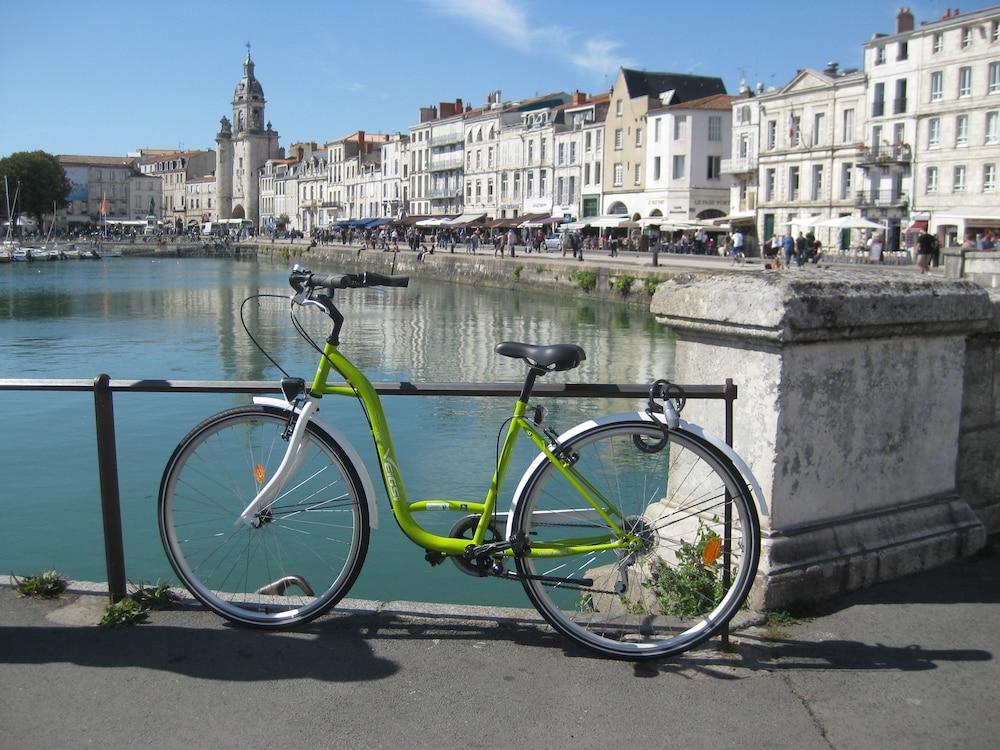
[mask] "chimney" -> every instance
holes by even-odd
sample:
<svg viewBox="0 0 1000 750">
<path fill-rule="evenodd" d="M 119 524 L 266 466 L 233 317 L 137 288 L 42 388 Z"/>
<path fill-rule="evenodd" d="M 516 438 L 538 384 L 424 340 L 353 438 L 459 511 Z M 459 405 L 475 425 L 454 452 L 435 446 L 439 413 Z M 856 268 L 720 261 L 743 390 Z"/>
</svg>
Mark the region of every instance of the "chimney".
<svg viewBox="0 0 1000 750">
<path fill-rule="evenodd" d="M 946 8 L 946 13 L 944 17 L 945 18 L 950 18 L 951 14 L 951 10 L 949 7 L 947 10 Z"/>
<path fill-rule="evenodd" d="M 914 29 L 914 16 L 908 7 L 900 7 L 896 16 L 896 22 L 895 33 L 898 34 L 913 31 Z"/>
<path fill-rule="evenodd" d="M 455 103 L 451 102 L 440 102 L 438 109 L 441 118 L 445 118 L 450 117 L 456 114 Z"/>
<path fill-rule="evenodd" d="M 828 76 L 833 77 L 837 76 L 839 64 L 835 61 L 829 61 L 826 67 L 823 72 Z"/>
<path fill-rule="evenodd" d="M 575 90 L 570 103 L 574 106 L 578 106 L 583 104 L 588 98 L 586 93 Z"/>
<path fill-rule="evenodd" d="M 433 105 L 428 107 L 421 107 L 419 111 L 420 113 L 420 123 L 428 122 L 437 118 L 437 110 Z"/>
</svg>

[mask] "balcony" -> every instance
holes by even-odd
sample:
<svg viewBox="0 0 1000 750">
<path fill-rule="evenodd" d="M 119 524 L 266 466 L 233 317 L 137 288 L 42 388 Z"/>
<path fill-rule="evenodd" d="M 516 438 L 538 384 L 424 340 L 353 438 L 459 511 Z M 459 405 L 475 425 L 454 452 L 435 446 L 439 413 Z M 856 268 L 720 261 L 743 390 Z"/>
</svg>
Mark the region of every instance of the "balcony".
<svg viewBox="0 0 1000 750">
<path fill-rule="evenodd" d="M 444 154 L 434 154 L 432 153 L 429 166 L 429 171 L 434 172 L 461 169 L 464 163 L 464 153 L 461 151 Z"/>
<path fill-rule="evenodd" d="M 854 205 L 857 207 L 900 208 L 906 207 L 908 203 L 908 195 L 902 191 L 890 189 L 878 190 L 858 191 L 855 195 Z"/>
<path fill-rule="evenodd" d="M 887 166 L 893 164 L 909 164 L 912 159 L 912 149 L 908 144 L 901 143 L 897 144 L 882 144 L 876 147 L 863 149 L 858 161 L 859 165 L 863 167 L 878 166 Z"/>
<path fill-rule="evenodd" d="M 743 174 L 752 173 L 757 171 L 757 159 L 756 155 L 748 155 L 748 156 L 725 159 L 721 159 L 721 174 Z"/>
<path fill-rule="evenodd" d="M 433 135 L 430 141 L 431 147 L 436 147 L 448 145 L 456 143 L 464 143 L 464 135 L 463 131 L 453 131 Z"/>
<path fill-rule="evenodd" d="M 424 197 L 431 199 L 451 199 L 457 197 L 461 197 L 461 188 L 457 186 L 452 187 L 438 187 L 429 189 Z"/>
</svg>

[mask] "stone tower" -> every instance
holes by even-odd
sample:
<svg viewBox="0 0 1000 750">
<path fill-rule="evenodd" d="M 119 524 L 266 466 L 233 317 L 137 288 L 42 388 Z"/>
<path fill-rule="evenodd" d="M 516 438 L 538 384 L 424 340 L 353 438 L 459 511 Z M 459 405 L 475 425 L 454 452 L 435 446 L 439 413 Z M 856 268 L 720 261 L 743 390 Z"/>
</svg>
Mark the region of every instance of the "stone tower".
<svg viewBox="0 0 1000 750">
<path fill-rule="evenodd" d="M 247 218 L 257 225 L 259 220 L 259 194 L 258 171 L 268 159 L 282 157 L 278 144 L 279 134 L 272 129 L 270 121 L 265 124 L 265 101 L 262 87 L 254 74 L 254 64 L 251 58 L 248 44 L 248 53 L 243 65 L 243 75 L 236 86 L 232 102 L 232 123 L 224 116 L 216 139 L 217 156 L 216 163 L 216 192 L 219 219 Z"/>
</svg>

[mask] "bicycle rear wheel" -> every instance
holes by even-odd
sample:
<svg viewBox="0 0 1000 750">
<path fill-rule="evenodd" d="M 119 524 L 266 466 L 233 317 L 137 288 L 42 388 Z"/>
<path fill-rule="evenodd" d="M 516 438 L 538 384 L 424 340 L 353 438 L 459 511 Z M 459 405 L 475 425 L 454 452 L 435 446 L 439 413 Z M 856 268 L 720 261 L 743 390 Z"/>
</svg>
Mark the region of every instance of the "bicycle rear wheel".
<svg viewBox="0 0 1000 750">
<path fill-rule="evenodd" d="M 347 593 L 361 569 L 369 543 L 368 502 L 356 471 L 339 444 L 314 424 L 307 425 L 302 461 L 282 487 L 275 501 L 258 515 L 254 526 L 236 520 L 281 463 L 287 443 L 282 437 L 289 413 L 261 406 L 234 408 L 213 416 L 201 423 L 180 443 L 169 460 L 161 482 L 158 506 L 159 532 L 171 566 L 192 594 L 210 609 L 233 622 L 260 627 L 285 627 L 311 620 L 335 604 Z"/>
<path fill-rule="evenodd" d="M 709 443 L 685 430 L 671 430 L 667 442 L 660 427 L 635 415 L 586 429 L 562 444 L 573 477 L 618 510 L 611 518 L 622 530 L 621 534 L 593 509 L 563 473 L 548 460 L 538 464 L 526 481 L 512 512 L 511 529 L 529 542 L 531 556 L 517 556 L 516 565 L 529 599 L 557 631 L 582 645 L 607 656 L 634 660 L 667 657 L 689 649 L 713 635 L 742 607 L 752 585 L 759 556 L 759 523 L 747 485 L 724 454 Z M 630 539 L 631 546 L 572 555 L 567 545 L 612 541 Z"/>
</svg>

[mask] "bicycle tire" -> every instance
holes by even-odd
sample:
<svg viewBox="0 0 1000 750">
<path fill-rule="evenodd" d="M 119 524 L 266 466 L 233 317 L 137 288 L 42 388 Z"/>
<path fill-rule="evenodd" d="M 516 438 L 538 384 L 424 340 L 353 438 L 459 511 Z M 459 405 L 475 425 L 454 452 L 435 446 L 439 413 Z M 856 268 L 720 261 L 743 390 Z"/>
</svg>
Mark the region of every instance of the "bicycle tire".
<svg viewBox="0 0 1000 750">
<path fill-rule="evenodd" d="M 537 610 L 555 630 L 588 649 L 613 658 L 641 660 L 673 656 L 694 647 L 718 632 L 744 604 L 753 583 L 760 553 L 759 522 L 750 491 L 740 474 L 721 450 L 684 429 L 672 429 L 665 444 L 661 427 L 635 413 L 584 429 L 561 444 L 561 454 L 567 464 L 621 511 L 625 521 L 619 524 L 633 535 L 634 550 L 617 549 L 547 558 L 538 550 L 514 556 L 524 589 Z M 529 467 L 512 509 L 511 530 L 531 547 L 579 536 L 622 538 L 592 509 L 554 464 L 543 459 Z M 732 516 L 728 538 L 725 529 L 726 506 Z M 529 576 L 558 577 L 560 582 L 533 579 Z"/>
<path fill-rule="evenodd" d="M 288 421 L 288 412 L 262 405 L 233 408 L 209 417 L 192 430 L 175 449 L 164 470 L 158 497 L 158 525 L 163 546 L 173 570 L 195 598 L 222 617 L 243 625 L 265 628 L 289 627 L 312 620 L 335 605 L 349 591 L 363 564 L 369 544 L 370 528 L 367 499 L 357 471 L 338 442 L 312 422 L 303 436 L 304 457 L 271 505 L 259 514 L 257 527 L 236 520 L 281 462 L 287 445 L 281 436 Z"/>
</svg>

